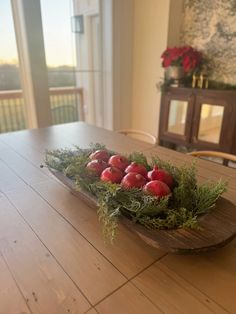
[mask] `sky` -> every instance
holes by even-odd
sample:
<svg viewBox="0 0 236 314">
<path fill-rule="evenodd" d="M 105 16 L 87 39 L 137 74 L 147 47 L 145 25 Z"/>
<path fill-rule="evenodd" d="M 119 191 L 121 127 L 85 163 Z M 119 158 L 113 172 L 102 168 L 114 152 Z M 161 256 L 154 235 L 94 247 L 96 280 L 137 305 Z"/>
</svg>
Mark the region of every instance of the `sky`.
<svg viewBox="0 0 236 314">
<path fill-rule="evenodd" d="M 41 0 L 41 6 L 43 27 L 45 51 L 47 64 L 48 66 L 69 65 L 73 65 L 75 59 L 73 37 L 74 35 L 71 31 L 71 10 L 71 0 Z M 6 61 L 14 64 L 18 59 L 17 55 L 17 51 L 11 9 L 10 0 L 0 0 L 0 32 L 1 36 L 0 45 L 0 63 Z"/>
</svg>

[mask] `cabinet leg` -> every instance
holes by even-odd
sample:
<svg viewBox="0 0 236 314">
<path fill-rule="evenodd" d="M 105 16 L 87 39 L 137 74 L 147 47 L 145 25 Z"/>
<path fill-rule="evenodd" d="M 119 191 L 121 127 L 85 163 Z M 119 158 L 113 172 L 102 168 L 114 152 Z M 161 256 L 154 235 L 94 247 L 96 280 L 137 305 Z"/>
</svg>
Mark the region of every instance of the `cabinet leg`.
<svg viewBox="0 0 236 314">
<path fill-rule="evenodd" d="M 225 159 L 223 159 L 223 164 L 224 166 L 228 166 L 229 160 Z"/>
</svg>

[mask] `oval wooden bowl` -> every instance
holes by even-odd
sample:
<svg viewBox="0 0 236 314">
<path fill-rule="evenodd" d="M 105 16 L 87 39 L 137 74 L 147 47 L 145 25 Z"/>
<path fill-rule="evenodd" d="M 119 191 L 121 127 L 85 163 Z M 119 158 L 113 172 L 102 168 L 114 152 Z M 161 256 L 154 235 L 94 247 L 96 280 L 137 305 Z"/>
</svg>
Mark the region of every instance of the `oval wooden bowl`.
<svg viewBox="0 0 236 314">
<path fill-rule="evenodd" d="M 233 203 L 221 197 L 217 202 L 216 208 L 211 212 L 198 218 L 200 229 L 182 229 L 184 228 L 168 230 L 150 230 L 139 224 L 134 223 L 125 217 L 121 217 L 120 221 L 130 230 L 138 234 L 140 238 L 148 244 L 156 248 L 160 248 L 170 252 L 182 254 L 194 254 L 209 251 L 224 246 L 234 238 L 236 234 L 236 207 Z M 50 169 L 49 169 L 53 175 L 70 189 L 72 193 L 87 203 L 91 207 L 97 208 L 98 206 L 96 198 L 84 192 L 76 191 L 75 186 L 73 181 L 60 172 Z"/>
</svg>

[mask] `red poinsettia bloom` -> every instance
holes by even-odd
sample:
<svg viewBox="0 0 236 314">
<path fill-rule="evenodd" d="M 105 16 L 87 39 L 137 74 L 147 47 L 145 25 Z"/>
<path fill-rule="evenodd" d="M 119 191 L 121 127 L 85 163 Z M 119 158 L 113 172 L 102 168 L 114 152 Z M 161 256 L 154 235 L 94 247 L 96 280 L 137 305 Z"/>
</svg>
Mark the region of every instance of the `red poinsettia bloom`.
<svg viewBox="0 0 236 314">
<path fill-rule="evenodd" d="M 194 71 L 197 68 L 201 65 L 202 60 L 202 56 L 201 52 L 197 51 L 193 47 L 189 46 L 181 46 L 183 47 L 178 47 L 168 48 L 162 53 L 161 58 L 163 59 L 162 64 L 163 67 L 166 68 L 170 66 L 176 65 L 177 66 L 183 66 L 183 68 L 186 73 Z"/>
</svg>

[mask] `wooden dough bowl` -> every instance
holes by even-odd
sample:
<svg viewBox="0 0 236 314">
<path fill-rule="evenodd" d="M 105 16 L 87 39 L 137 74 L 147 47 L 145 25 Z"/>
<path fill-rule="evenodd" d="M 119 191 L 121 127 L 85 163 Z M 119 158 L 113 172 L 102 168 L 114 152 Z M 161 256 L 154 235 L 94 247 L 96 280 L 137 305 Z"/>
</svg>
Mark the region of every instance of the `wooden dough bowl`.
<svg viewBox="0 0 236 314">
<path fill-rule="evenodd" d="M 130 230 L 136 233 L 144 241 L 149 245 L 154 247 L 163 249 L 169 252 L 184 254 L 194 254 L 208 251 L 225 246 L 228 243 L 236 236 L 236 207 L 233 203 L 221 197 L 217 202 L 216 208 L 211 212 L 210 212 L 198 218 L 200 229 L 182 229 L 184 228 L 168 230 L 150 230 L 139 224 L 133 222 L 126 217 L 122 217 L 119 221 L 123 224 Z M 97 199 L 84 192 L 76 191 L 74 182 L 62 173 L 51 169 L 49 169 L 57 178 L 59 180 L 69 188 L 73 194 L 83 200 L 91 207 L 98 208 Z"/>
</svg>

